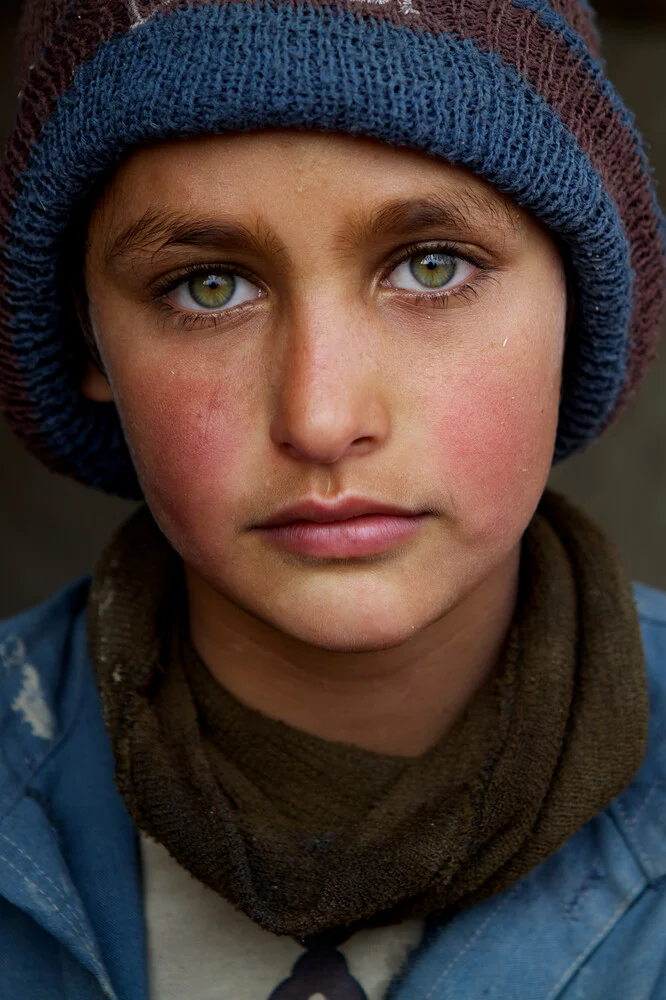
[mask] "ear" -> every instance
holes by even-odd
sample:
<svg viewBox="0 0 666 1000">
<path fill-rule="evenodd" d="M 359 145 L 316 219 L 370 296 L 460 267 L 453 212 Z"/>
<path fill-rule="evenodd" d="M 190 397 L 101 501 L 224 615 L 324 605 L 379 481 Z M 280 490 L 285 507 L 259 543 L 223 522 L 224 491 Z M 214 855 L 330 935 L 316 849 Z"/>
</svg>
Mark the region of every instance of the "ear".
<svg viewBox="0 0 666 1000">
<path fill-rule="evenodd" d="M 100 370 L 91 358 L 87 363 L 86 369 L 80 383 L 80 387 L 81 391 L 85 397 L 95 402 L 113 402 L 113 394 L 109 383 L 106 377 Z"/>
</svg>

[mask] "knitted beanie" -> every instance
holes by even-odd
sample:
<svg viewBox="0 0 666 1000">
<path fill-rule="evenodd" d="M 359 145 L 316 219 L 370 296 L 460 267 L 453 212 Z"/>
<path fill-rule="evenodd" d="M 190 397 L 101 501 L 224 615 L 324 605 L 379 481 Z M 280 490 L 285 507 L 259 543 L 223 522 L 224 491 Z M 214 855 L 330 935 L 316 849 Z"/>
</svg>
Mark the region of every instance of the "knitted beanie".
<svg viewBox="0 0 666 1000">
<path fill-rule="evenodd" d="M 602 433 L 636 389 L 654 355 L 665 298 L 664 231 L 639 133 L 603 71 L 592 13 L 586 0 L 122 0 L 27 0 L 20 36 L 20 103 L 0 182 L 0 400 L 9 422 L 27 446 L 52 468 L 120 496 L 138 496 L 140 490 L 114 405 L 84 399 L 79 389 L 83 338 L 77 334 L 61 278 L 64 239 L 78 206 L 130 148 L 160 138 L 279 126 L 361 134 L 426 152 L 471 169 L 544 222 L 564 247 L 575 286 L 575 315 L 568 342 L 555 455 L 560 460 Z"/>
</svg>

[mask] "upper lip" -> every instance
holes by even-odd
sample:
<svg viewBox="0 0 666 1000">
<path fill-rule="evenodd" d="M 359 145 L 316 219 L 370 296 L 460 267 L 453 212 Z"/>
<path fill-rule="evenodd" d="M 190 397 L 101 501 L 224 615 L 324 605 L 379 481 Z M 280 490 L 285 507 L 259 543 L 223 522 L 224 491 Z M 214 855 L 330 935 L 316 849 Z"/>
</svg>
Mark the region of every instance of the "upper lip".
<svg viewBox="0 0 666 1000">
<path fill-rule="evenodd" d="M 281 509 L 259 526 L 264 527 L 282 525 L 301 520 L 324 523 L 347 520 L 356 516 L 368 514 L 377 514 L 407 516 L 414 516 L 417 512 L 397 506 L 361 497 L 349 497 L 334 503 L 327 503 L 316 500 L 307 500 Z"/>
</svg>

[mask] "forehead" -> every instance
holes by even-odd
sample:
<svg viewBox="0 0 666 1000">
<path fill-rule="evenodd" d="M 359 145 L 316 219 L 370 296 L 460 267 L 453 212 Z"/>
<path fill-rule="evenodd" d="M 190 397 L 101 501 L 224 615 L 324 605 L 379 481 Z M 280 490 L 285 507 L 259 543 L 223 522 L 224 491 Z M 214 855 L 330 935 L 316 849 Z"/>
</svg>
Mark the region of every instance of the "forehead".
<svg viewBox="0 0 666 1000">
<path fill-rule="evenodd" d="M 224 207 L 226 212 L 244 207 L 251 214 L 270 212 L 278 198 L 303 202 L 309 198 L 329 211 L 335 204 L 346 211 L 360 206 L 375 207 L 382 201 L 412 198 L 430 194 L 445 196 L 463 212 L 509 228 L 518 228 L 527 215 L 512 201 L 470 171 L 419 151 L 391 145 L 371 138 L 335 133 L 275 129 L 243 133 L 227 133 L 165 142 L 142 147 L 125 160 L 109 185 L 104 201 L 117 217 L 158 204 L 186 209 Z"/>
</svg>

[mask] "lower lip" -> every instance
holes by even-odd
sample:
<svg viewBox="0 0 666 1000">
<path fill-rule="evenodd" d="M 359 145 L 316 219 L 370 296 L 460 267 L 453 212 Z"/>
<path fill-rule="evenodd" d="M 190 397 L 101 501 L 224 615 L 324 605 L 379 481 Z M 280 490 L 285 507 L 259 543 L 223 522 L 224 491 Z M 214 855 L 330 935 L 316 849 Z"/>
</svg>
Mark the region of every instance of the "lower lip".
<svg viewBox="0 0 666 1000">
<path fill-rule="evenodd" d="M 344 521 L 324 523 L 304 521 L 258 529 L 269 541 L 281 548 L 297 554 L 321 557 L 349 558 L 375 555 L 390 549 L 418 531 L 429 515 L 400 516 L 372 514 L 355 517 Z"/>
</svg>

